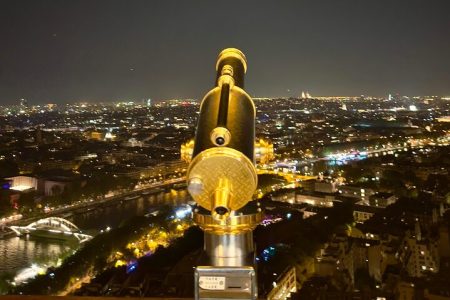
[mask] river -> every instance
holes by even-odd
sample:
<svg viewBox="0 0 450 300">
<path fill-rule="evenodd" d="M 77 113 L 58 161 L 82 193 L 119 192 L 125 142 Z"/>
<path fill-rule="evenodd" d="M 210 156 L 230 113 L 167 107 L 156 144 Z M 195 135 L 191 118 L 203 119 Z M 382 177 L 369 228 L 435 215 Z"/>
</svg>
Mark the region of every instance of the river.
<svg viewBox="0 0 450 300">
<path fill-rule="evenodd" d="M 161 192 L 157 194 L 142 196 L 133 200 L 115 201 L 108 206 L 77 214 L 71 216 L 66 218 L 84 231 L 90 232 L 103 230 L 109 227 L 113 228 L 118 226 L 124 221 L 134 216 L 141 216 L 147 214 L 151 209 L 163 205 L 168 205 L 175 206 L 183 203 L 187 203 L 190 199 L 186 190 L 172 190 L 169 192 Z M 12 237 L 0 240 L 0 276 L 7 274 L 15 275 L 25 268 L 28 268 L 34 264 L 46 264 L 56 260 L 65 253 L 71 252 L 79 247 L 78 243 L 53 239 L 27 237 Z"/>
</svg>

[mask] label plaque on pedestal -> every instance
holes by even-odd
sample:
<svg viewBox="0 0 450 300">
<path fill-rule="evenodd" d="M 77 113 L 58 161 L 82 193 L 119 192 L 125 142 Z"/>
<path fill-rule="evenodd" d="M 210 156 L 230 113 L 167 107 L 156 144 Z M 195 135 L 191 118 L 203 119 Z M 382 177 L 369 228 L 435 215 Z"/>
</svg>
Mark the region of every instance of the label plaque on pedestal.
<svg viewBox="0 0 450 300">
<path fill-rule="evenodd" d="M 257 288 L 256 277 L 254 268 L 245 266 L 241 267 L 225 267 L 203 266 L 196 267 L 195 276 L 195 299 L 199 300 L 220 299 L 248 299 L 257 300 Z"/>
</svg>

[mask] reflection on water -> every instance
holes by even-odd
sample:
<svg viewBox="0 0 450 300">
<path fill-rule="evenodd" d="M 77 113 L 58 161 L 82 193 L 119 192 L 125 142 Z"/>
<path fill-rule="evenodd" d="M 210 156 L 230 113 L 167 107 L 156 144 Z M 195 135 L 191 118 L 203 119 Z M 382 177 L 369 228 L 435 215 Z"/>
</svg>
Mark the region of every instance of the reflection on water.
<svg viewBox="0 0 450 300">
<path fill-rule="evenodd" d="M 141 216 L 147 214 L 151 208 L 157 207 L 161 205 L 168 205 L 175 206 L 183 203 L 187 203 L 190 199 L 186 190 L 172 190 L 169 192 L 150 195 L 144 195 L 138 198 L 130 200 L 117 201 L 109 206 L 76 214 L 68 218 L 66 218 L 83 230 L 100 230 L 109 227 L 117 227 L 120 223 L 129 218 L 137 215 Z M 71 245 L 71 242 L 52 239 L 23 237 L 24 238 L 14 237 L 0 240 L 0 274 L 8 272 L 15 273 L 21 269 L 37 262 L 42 263 L 56 259 L 63 253 L 79 246 L 77 245 Z"/>
<path fill-rule="evenodd" d="M 333 172 L 338 170 L 344 165 L 348 164 L 350 162 L 348 161 L 337 161 L 331 160 L 327 161 L 321 160 L 322 161 L 317 161 L 312 163 L 299 165 L 298 169 L 302 174 L 313 175 L 318 175 L 319 173 L 323 173 L 327 171 L 329 172 Z"/>
<path fill-rule="evenodd" d="M 23 238 L 13 237 L 4 240 L 0 240 L 0 273 L 8 272 L 9 273 L 14 273 L 20 269 L 29 265 L 35 262 L 43 262 L 56 259 L 64 252 L 69 251 L 71 247 L 70 243 L 64 242 L 64 241 L 25 237 Z"/>
<path fill-rule="evenodd" d="M 180 190 L 178 191 L 172 190 L 169 192 L 143 196 L 136 199 L 130 200 L 117 201 L 112 205 L 83 213 L 74 215 L 68 219 L 75 224 L 82 230 L 99 230 L 104 229 L 109 226 L 113 228 L 118 226 L 125 220 L 135 216 L 142 216 L 146 214 L 153 208 L 163 205 L 167 205 L 174 206 L 185 203 L 190 200 L 186 190 Z"/>
</svg>

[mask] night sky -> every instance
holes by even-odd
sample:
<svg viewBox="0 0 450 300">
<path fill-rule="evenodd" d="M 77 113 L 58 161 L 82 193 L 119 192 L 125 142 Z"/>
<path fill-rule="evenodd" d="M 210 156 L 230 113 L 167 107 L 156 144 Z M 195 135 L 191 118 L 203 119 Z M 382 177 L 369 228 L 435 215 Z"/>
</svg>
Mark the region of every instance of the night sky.
<svg viewBox="0 0 450 300">
<path fill-rule="evenodd" d="M 217 55 L 224 47 L 237 47 L 246 54 L 249 67 L 246 79 L 246 88 L 252 96 L 297 96 L 305 89 L 313 95 L 369 95 L 382 96 L 392 93 L 407 95 L 450 95 L 450 0 L 396 0 L 264 1 L 149 1 L 108 1 L 88 0 L 84 1 L 0 0 L 0 105 L 18 103 L 18 99 L 25 98 L 31 103 L 62 103 L 84 101 L 112 101 L 151 98 L 155 101 L 176 98 L 201 98 L 213 85 L 215 73 L 214 67 Z"/>
</svg>

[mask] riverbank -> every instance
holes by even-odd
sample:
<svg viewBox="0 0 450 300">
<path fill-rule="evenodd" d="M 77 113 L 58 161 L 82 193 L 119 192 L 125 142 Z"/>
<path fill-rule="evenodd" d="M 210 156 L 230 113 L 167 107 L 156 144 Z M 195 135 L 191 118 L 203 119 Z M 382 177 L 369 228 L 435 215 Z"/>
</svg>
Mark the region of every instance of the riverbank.
<svg viewBox="0 0 450 300">
<path fill-rule="evenodd" d="M 14 220 L 9 222 L 4 226 L 10 226 L 14 225 L 19 226 L 25 226 L 33 222 L 42 218 L 53 217 L 60 217 L 64 218 L 64 214 L 70 213 L 85 212 L 90 209 L 98 207 L 105 206 L 109 204 L 113 204 L 118 201 L 123 200 L 132 200 L 136 196 L 146 195 L 153 194 L 151 190 L 158 190 L 158 192 L 162 191 L 161 188 L 181 183 L 185 181 L 185 177 L 180 177 L 182 178 L 171 179 L 161 183 L 154 184 L 150 186 L 146 186 L 129 191 L 125 192 L 98 200 L 91 199 L 77 204 L 68 205 L 65 207 L 58 209 L 52 210 L 46 213 L 41 213 L 32 217 L 27 217 L 25 216 L 19 220 Z M 128 197 L 134 197 L 130 199 L 125 199 Z M 0 234 L 0 240 L 2 237 Z"/>
</svg>

